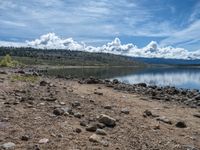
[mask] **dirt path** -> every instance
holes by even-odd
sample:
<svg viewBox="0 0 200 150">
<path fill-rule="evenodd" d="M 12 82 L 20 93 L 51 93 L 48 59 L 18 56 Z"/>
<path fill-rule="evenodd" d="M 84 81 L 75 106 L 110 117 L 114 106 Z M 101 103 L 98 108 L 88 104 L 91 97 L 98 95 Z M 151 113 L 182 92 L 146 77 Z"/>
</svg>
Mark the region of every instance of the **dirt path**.
<svg viewBox="0 0 200 150">
<path fill-rule="evenodd" d="M 0 75 L 0 143 L 2 149 L 6 147 L 5 143 L 12 142 L 11 147 L 17 149 L 44 150 L 95 150 L 103 149 L 116 150 L 183 150 L 192 150 L 200 148 L 200 118 L 193 116 L 195 114 L 200 114 L 199 110 L 167 103 L 162 103 L 157 101 L 147 100 L 142 100 L 146 97 L 140 97 L 135 94 L 129 94 L 125 92 L 120 92 L 102 85 L 96 85 L 80 84 L 76 81 L 60 79 L 40 78 L 35 83 L 16 81 L 12 82 L 9 75 Z M 102 114 L 107 115 L 117 125 L 110 127 L 105 123 L 101 123 L 99 116 Z M 176 127 L 176 122 L 182 121 L 183 123 Z M 42 80 L 46 81 L 41 87 L 40 83 Z M 180 128 L 181 125 L 185 128 Z"/>
</svg>

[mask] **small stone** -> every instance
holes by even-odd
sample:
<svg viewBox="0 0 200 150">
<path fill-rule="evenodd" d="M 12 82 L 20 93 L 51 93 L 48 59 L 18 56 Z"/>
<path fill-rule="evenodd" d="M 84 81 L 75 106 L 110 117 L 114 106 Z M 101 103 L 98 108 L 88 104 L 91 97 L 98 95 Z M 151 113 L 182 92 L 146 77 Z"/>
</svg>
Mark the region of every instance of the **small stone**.
<svg viewBox="0 0 200 150">
<path fill-rule="evenodd" d="M 160 121 L 168 124 L 172 124 L 172 122 L 170 120 L 163 116 L 164 117 L 159 117 L 155 120 Z"/>
<path fill-rule="evenodd" d="M 68 107 L 63 107 L 65 108 L 61 108 L 64 112 L 65 114 L 69 114 L 73 115 L 73 113 L 72 109 Z"/>
<path fill-rule="evenodd" d="M 112 109 L 112 106 L 111 105 L 108 105 L 104 106 L 104 109 Z"/>
<path fill-rule="evenodd" d="M 15 148 L 15 144 L 11 142 L 7 142 L 9 143 L 4 143 L 2 146 L 3 149 L 8 150 L 14 150 Z"/>
<path fill-rule="evenodd" d="M 195 114 L 192 116 L 199 118 L 200 118 L 200 114 Z"/>
<path fill-rule="evenodd" d="M 91 124 L 93 125 L 89 125 L 86 129 L 86 131 L 93 132 L 95 132 L 97 129 L 97 125 L 95 124 Z"/>
<path fill-rule="evenodd" d="M 156 125 L 154 126 L 153 127 L 154 130 L 159 130 L 160 129 L 160 125 Z"/>
<path fill-rule="evenodd" d="M 101 123 L 98 123 L 96 124 L 98 128 L 102 129 L 105 128 L 105 124 Z"/>
<path fill-rule="evenodd" d="M 175 126 L 179 128 L 186 128 L 187 126 L 185 122 L 184 121 L 181 121 L 177 122 Z"/>
<path fill-rule="evenodd" d="M 76 113 L 74 113 L 74 117 L 79 118 L 79 119 L 83 116 L 78 112 Z"/>
<path fill-rule="evenodd" d="M 96 132 L 96 134 L 102 135 L 106 135 L 108 134 L 104 131 L 106 130 L 101 129 L 97 129 Z"/>
<path fill-rule="evenodd" d="M 46 86 L 48 83 L 47 82 L 43 80 L 43 81 L 40 82 L 40 86 Z"/>
<path fill-rule="evenodd" d="M 99 95 L 101 95 L 102 97 L 103 94 L 104 93 L 95 91 L 94 94 Z"/>
<path fill-rule="evenodd" d="M 85 120 L 81 120 L 83 121 L 80 121 L 80 125 L 85 127 L 86 125 L 87 127 L 87 124 Z"/>
<path fill-rule="evenodd" d="M 143 114 L 144 117 L 151 116 L 152 116 L 152 112 L 148 110 L 145 110 Z"/>
<path fill-rule="evenodd" d="M 116 125 L 116 120 L 113 118 L 107 115 L 103 114 L 101 114 L 99 118 L 99 122 L 105 124 L 106 126 L 113 127 Z"/>
<path fill-rule="evenodd" d="M 90 136 L 89 139 L 90 142 L 100 142 L 101 140 L 101 139 L 98 135 L 94 134 Z"/>
<path fill-rule="evenodd" d="M 54 108 L 53 114 L 58 115 L 56 116 L 63 115 L 64 114 L 64 110 L 60 108 L 56 108 L 55 110 Z"/>
<path fill-rule="evenodd" d="M 122 108 L 121 113 L 128 114 L 130 113 L 128 112 L 130 112 L 128 108 Z"/>
<path fill-rule="evenodd" d="M 77 101 L 76 101 L 72 103 L 72 107 L 77 107 L 81 105 L 81 103 Z"/>
<path fill-rule="evenodd" d="M 77 128 L 76 127 L 75 132 L 80 133 L 83 131 L 79 128 Z"/>
<path fill-rule="evenodd" d="M 60 105 L 65 105 L 65 102 L 60 102 L 59 101 Z"/>
<path fill-rule="evenodd" d="M 21 138 L 21 140 L 26 141 L 28 141 L 30 137 L 27 135 L 23 135 Z"/>
<path fill-rule="evenodd" d="M 45 138 L 39 140 L 39 144 L 45 144 L 49 142 L 49 139 Z"/>
</svg>

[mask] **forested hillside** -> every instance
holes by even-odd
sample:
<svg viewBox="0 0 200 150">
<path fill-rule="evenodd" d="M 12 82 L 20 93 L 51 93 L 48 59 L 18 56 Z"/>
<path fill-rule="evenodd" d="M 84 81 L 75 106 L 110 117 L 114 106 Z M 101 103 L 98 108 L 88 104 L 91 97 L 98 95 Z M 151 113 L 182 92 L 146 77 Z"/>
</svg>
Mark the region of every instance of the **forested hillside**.
<svg viewBox="0 0 200 150">
<path fill-rule="evenodd" d="M 95 66 L 99 65 L 118 66 L 139 66 L 144 65 L 144 64 L 138 61 L 133 60 L 133 58 L 132 58 L 110 54 L 100 53 L 93 53 L 78 51 L 63 50 L 53 49 L 37 49 L 24 47 L 20 48 L 10 47 L 0 47 L 0 57 L 5 55 L 7 54 L 11 55 L 14 59 L 21 62 L 22 63 L 30 65 L 74 65 L 72 66 L 78 65 L 82 65 Z"/>
</svg>

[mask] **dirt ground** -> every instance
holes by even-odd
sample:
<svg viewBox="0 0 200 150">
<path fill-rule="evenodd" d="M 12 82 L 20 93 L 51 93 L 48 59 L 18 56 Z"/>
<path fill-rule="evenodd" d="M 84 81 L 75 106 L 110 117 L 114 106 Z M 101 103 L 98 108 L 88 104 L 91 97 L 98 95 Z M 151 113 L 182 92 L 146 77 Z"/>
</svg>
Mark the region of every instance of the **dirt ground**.
<svg viewBox="0 0 200 150">
<path fill-rule="evenodd" d="M 8 75 L 0 74 L 0 145 L 1 149 L 6 148 L 2 145 L 9 142 L 16 144 L 12 148 L 18 150 L 89 150 L 177 150 L 195 150 L 200 149 L 200 118 L 194 116 L 194 114 L 199 114 L 200 110 L 194 108 L 156 101 L 139 96 L 135 94 L 129 94 L 125 92 L 116 91 L 112 88 L 105 87 L 104 85 L 92 84 L 80 84 L 74 80 L 70 80 L 40 77 L 34 82 L 11 80 L 12 74 Z M 107 135 L 100 135 L 96 132 L 87 131 L 86 127 L 99 123 L 98 119 L 101 114 L 105 114 L 115 119 L 116 123 L 115 127 L 108 127 L 106 126 L 102 129 Z M 71 108 L 74 113 L 56 114 L 53 111 L 57 108 Z M 187 126 L 184 128 L 176 127 L 176 123 L 180 121 L 184 122 Z M 158 116 L 171 122 L 171 124 L 158 120 Z M 153 115 L 144 116 L 145 110 L 149 110 Z M 96 135 L 96 140 L 91 140 L 91 135 Z M 47 83 L 42 86 L 40 84 L 44 79 Z M 46 142 L 39 141 L 45 138 Z M 126 113 L 122 112 L 125 108 Z"/>
</svg>

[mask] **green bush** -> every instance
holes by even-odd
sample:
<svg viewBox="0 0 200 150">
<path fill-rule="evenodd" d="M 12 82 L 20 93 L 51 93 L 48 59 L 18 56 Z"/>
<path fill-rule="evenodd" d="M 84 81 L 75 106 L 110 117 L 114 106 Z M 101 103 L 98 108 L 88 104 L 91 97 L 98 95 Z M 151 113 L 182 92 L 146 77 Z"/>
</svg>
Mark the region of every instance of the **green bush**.
<svg viewBox="0 0 200 150">
<path fill-rule="evenodd" d="M 2 58 L 2 60 L 0 60 L 0 66 L 3 67 L 16 67 L 20 65 L 20 63 L 14 60 L 12 60 L 11 56 L 7 54 L 7 55 Z"/>
</svg>

